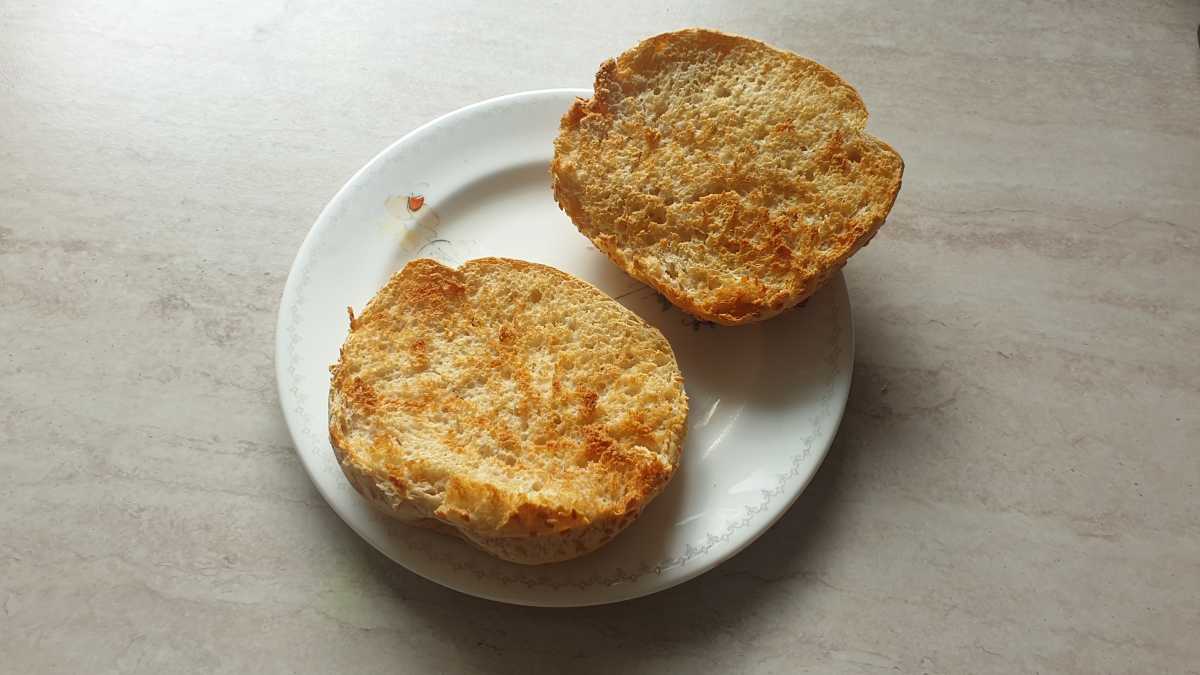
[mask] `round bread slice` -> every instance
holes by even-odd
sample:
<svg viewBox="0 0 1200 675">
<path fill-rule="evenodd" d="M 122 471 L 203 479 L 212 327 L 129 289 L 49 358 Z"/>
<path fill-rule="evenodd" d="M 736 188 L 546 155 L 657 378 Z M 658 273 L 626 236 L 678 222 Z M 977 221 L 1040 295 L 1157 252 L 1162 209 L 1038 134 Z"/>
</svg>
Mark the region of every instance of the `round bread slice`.
<svg viewBox="0 0 1200 675">
<path fill-rule="evenodd" d="M 857 92 L 833 72 L 812 61 L 747 38 L 693 28 L 652 37 L 600 67 L 591 100 L 577 100 L 563 118 L 552 165 L 554 197 L 582 233 L 626 272 L 656 289 L 678 307 L 702 319 L 734 326 L 769 318 L 806 299 L 859 248 L 866 244 L 884 221 L 899 191 L 904 164 L 889 145 L 863 131 L 868 113 Z"/>
<path fill-rule="evenodd" d="M 360 493 L 388 513 L 408 522 L 460 536 L 490 554 L 516 563 L 539 564 L 571 559 L 602 546 L 637 518 L 645 506 L 665 488 L 678 466 L 688 410 L 683 380 L 671 348 L 660 332 L 589 284 L 551 267 L 510 259 L 487 258 L 470 261 L 456 270 L 429 259 L 414 260 L 391 278 L 356 319 L 351 311 L 351 329 L 332 372 L 329 406 L 329 435 L 344 473 Z"/>
</svg>

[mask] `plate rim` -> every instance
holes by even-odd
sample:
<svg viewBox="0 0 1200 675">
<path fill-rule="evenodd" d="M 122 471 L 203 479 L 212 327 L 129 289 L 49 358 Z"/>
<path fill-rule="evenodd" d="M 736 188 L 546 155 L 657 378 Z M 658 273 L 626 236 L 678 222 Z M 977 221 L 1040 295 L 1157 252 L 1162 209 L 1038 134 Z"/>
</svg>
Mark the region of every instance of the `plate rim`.
<svg viewBox="0 0 1200 675">
<path fill-rule="evenodd" d="M 336 506 L 337 501 L 318 477 L 302 451 L 298 416 L 302 413 L 298 402 L 285 385 L 288 376 L 287 349 L 287 329 L 293 316 L 290 306 L 295 300 L 305 272 L 309 270 L 317 238 L 331 216 L 357 185 L 401 145 L 432 127 L 446 123 L 477 110 L 515 101 L 564 94 L 583 98 L 593 93 L 587 88 L 548 88 L 511 93 L 486 99 L 455 109 L 421 124 L 387 145 L 348 178 L 327 202 L 309 228 L 291 264 L 279 301 L 275 332 L 275 364 L 277 397 L 296 455 L 310 480 L 328 506 L 351 530 L 385 557 L 417 576 L 457 592 L 491 601 L 517 605 L 545 607 L 579 607 L 603 605 L 635 599 L 663 591 L 703 575 L 742 552 L 772 528 L 787 513 L 816 476 L 835 440 L 846 410 L 853 378 L 856 345 L 852 303 L 842 270 L 825 283 L 825 287 L 841 285 L 846 317 L 845 338 L 845 395 L 831 405 L 829 411 L 830 431 L 822 443 L 811 448 L 812 468 L 781 507 L 738 544 L 691 567 L 685 567 L 669 578 L 660 574 L 662 582 L 649 588 L 637 585 L 615 586 L 610 596 L 587 600 L 573 600 L 564 595 L 563 602 L 548 602 L 460 586 L 449 579 L 435 577 L 413 568 L 392 556 Z"/>
</svg>

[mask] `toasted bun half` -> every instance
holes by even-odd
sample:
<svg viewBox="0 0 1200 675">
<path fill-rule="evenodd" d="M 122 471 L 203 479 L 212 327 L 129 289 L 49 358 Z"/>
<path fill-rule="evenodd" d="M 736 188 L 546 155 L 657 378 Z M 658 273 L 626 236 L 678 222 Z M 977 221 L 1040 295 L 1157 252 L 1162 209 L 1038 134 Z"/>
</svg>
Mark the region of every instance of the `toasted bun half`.
<svg viewBox="0 0 1200 675">
<path fill-rule="evenodd" d="M 654 36 L 599 67 L 592 99 L 576 101 L 562 119 L 552 167 L 554 197 L 582 233 L 630 275 L 655 288 L 677 306 L 699 318 L 730 326 L 767 319 L 804 300 L 875 234 L 887 216 L 901 186 L 904 162 L 888 144 L 864 132 L 868 112 L 856 90 L 828 69 L 812 61 L 752 39 L 707 30 L 691 29 Z"/>
<path fill-rule="evenodd" d="M 589 284 L 550 267 L 517 260 L 484 257 L 454 269 L 428 259 L 414 260 L 390 279 L 352 323 L 339 360 L 333 367 L 329 403 L 329 434 L 344 474 L 362 495 L 388 513 L 413 524 L 455 535 L 502 559 L 529 565 L 567 560 L 601 547 L 637 518 L 645 506 L 665 488 L 678 466 L 688 410 L 683 381 L 672 350 L 660 332 Z"/>
</svg>

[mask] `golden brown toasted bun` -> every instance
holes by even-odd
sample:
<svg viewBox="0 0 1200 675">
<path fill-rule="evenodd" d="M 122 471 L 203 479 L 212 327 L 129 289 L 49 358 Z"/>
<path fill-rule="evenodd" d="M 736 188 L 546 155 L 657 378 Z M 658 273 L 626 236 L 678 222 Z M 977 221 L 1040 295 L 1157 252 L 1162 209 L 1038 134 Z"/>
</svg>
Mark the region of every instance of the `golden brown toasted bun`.
<svg viewBox="0 0 1200 675">
<path fill-rule="evenodd" d="M 671 348 L 660 332 L 589 284 L 553 268 L 517 260 L 486 258 L 471 261 L 456 270 L 427 259 L 413 260 L 381 289 L 352 324 L 338 363 L 332 366 L 329 434 L 344 473 L 359 492 L 387 512 L 408 522 L 460 536 L 492 555 L 517 563 L 538 564 L 570 559 L 598 548 L 631 523 L 671 479 L 679 460 L 687 413 L 683 381 Z"/>
<path fill-rule="evenodd" d="M 627 273 L 655 288 L 681 309 L 705 320 L 733 326 L 769 318 L 806 299 L 859 248 L 866 244 L 884 221 L 900 188 L 904 162 L 889 145 L 863 131 L 868 114 L 857 92 L 833 72 L 812 61 L 751 39 L 707 30 L 691 29 L 654 36 L 600 67 L 591 100 L 577 100 L 562 119 L 552 167 L 554 197 L 578 228 Z"/>
</svg>

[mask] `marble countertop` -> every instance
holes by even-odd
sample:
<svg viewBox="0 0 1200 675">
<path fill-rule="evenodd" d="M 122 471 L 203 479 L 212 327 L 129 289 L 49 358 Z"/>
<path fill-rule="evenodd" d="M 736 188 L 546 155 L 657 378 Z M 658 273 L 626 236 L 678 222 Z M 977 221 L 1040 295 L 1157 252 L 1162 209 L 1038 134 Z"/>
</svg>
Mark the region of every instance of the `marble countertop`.
<svg viewBox="0 0 1200 675">
<path fill-rule="evenodd" d="M 713 2 L 516 5 L 241 0 L 237 2 L 0 3 L 0 435 L 0 655 L 10 672 L 658 672 L 837 673 L 1200 672 L 1200 6 L 1193 1 L 1072 3 Z M 745 552 L 703 577 L 650 598 L 583 610 L 536 610 L 467 598 L 416 577 L 373 551 L 327 508 L 296 459 L 274 394 L 273 333 L 278 300 L 293 256 L 314 218 L 339 186 L 376 151 L 426 120 L 484 98 L 527 89 L 587 85 L 598 63 L 647 35 L 692 24 L 748 34 L 818 59 L 858 86 L 872 113 L 870 128 L 906 157 L 905 186 L 885 228 L 847 268 L 859 342 L 852 394 L 837 441 L 815 481 L 780 523 Z"/>
</svg>

